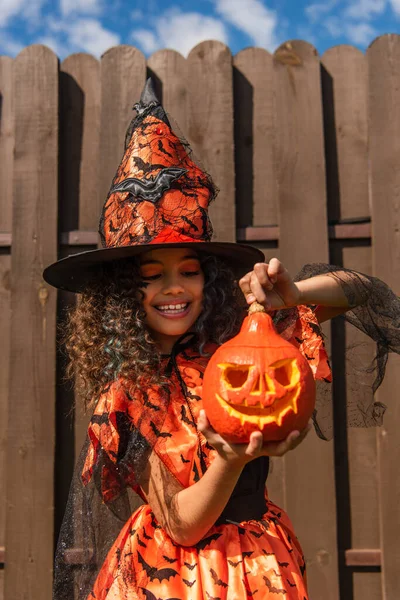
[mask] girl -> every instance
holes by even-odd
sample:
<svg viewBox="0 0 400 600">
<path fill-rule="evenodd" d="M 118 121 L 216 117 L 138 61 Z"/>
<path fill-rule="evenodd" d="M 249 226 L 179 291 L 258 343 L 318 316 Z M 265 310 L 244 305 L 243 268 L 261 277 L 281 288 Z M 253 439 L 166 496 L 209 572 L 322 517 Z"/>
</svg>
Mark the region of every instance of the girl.
<svg viewBox="0 0 400 600">
<path fill-rule="evenodd" d="M 317 323 L 349 310 L 358 315 L 356 305 L 372 315 L 371 288 L 385 285 L 363 275 L 320 265 L 302 274 L 302 280 L 295 283 L 277 258 L 265 265 L 260 252 L 247 246 L 210 242 L 212 230 L 207 210 L 215 192 L 209 177 L 192 162 L 187 147 L 172 132 L 166 116 L 148 83 L 136 108 L 138 114 L 128 130 L 126 151 L 100 218 L 104 249 L 69 257 L 47 268 L 43 277 L 53 285 L 83 294 L 70 315 L 65 341 L 70 358 L 69 374 L 75 375 L 83 397 L 94 408 L 85 445 L 79 460 L 57 552 L 55 590 L 55 600 L 71 598 L 106 600 L 161 599 L 177 600 L 269 598 L 291 600 L 308 600 L 304 558 L 287 515 L 270 501 L 265 490 L 270 456 L 281 456 L 301 443 L 309 429 L 293 432 L 282 442 L 264 443 L 261 433 L 253 432 L 247 445 L 230 444 L 212 429 L 202 408 L 202 377 L 210 356 L 219 345 L 237 333 L 245 313 L 244 306 L 256 300 L 274 313 L 277 330 L 305 353 L 316 378 L 328 380 L 331 374 Z M 370 409 L 370 419 L 377 419 L 376 407 Z"/>
</svg>

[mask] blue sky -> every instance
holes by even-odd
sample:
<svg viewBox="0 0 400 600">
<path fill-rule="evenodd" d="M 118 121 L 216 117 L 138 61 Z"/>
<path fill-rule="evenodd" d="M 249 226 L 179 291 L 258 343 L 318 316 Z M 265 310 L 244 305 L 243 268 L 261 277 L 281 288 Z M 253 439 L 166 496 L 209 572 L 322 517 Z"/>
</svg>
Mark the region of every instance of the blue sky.
<svg viewBox="0 0 400 600">
<path fill-rule="evenodd" d="M 185 55 L 198 43 L 206 39 L 218 39 L 230 47 L 233 54 L 248 46 L 261 46 L 272 52 L 284 41 L 292 39 L 304 39 L 315 45 L 320 54 L 330 47 L 340 44 L 352 44 L 363 50 L 378 36 L 385 33 L 400 33 L 400 0 L 179 0 L 0 0 L 0 54 L 14 56 L 24 47 L 33 43 L 42 43 L 52 48 L 61 59 L 75 52 L 87 52 L 98 57 L 110 47 L 120 44 L 130 44 L 140 48 L 147 57 L 160 48 L 172 48 Z"/>
</svg>

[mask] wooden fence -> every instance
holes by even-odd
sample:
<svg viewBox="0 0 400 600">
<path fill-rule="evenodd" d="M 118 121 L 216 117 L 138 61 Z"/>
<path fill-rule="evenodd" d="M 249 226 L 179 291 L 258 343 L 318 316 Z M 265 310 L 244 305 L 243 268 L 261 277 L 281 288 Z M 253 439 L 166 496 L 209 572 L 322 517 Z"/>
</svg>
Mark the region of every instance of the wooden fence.
<svg viewBox="0 0 400 600">
<path fill-rule="evenodd" d="M 120 46 L 107 51 L 100 61 L 86 54 L 71 55 L 60 64 L 54 54 L 44 46 L 28 46 L 15 59 L 0 57 L 1 128 L 0 133 L 0 315 L 3 350 L 0 371 L 0 484 L 3 499 L 0 515 L 1 576 L 0 597 L 9 600 L 49 600 L 51 596 L 53 545 L 63 510 L 76 450 L 82 442 L 87 419 L 78 412 L 71 416 L 72 394 L 62 383 L 63 362 L 57 353 L 55 334 L 57 314 L 73 295 L 56 293 L 40 278 L 44 266 L 69 253 L 97 247 L 97 217 L 122 154 L 124 135 L 147 74 L 152 75 L 164 103 L 221 189 L 211 213 L 218 239 L 246 241 L 263 249 L 267 258 L 277 254 L 294 274 L 305 262 L 330 261 L 380 276 L 400 294 L 400 36 L 388 35 L 376 40 L 365 54 L 350 46 L 334 47 L 319 57 L 314 47 L 304 41 L 284 43 L 273 55 L 262 49 L 249 48 L 232 57 L 228 48 L 219 42 L 205 42 L 195 47 L 186 60 L 174 51 L 162 50 L 147 59 L 134 47 Z M 347 430 L 344 398 L 354 386 L 342 376 L 344 344 L 360 338 L 358 334 L 334 325 L 331 340 L 336 378 L 333 388 L 335 408 L 335 442 L 322 442 L 312 433 L 296 452 L 274 462 L 269 485 L 271 498 L 288 510 L 307 555 L 311 600 L 397 600 L 400 596 L 400 514 L 400 435 L 400 405 L 395 404 L 400 380 L 400 358 L 394 356 L 378 397 L 390 406 L 383 429 Z"/>
</svg>

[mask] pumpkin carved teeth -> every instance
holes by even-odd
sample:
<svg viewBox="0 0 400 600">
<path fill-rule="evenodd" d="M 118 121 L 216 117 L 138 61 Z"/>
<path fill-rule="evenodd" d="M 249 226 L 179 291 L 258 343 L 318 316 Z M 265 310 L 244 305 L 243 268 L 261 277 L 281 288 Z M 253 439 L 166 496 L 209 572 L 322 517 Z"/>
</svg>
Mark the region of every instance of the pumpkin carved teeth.
<svg viewBox="0 0 400 600">
<path fill-rule="evenodd" d="M 281 406 L 272 405 L 267 408 L 259 403 L 254 406 L 242 406 L 233 405 L 227 402 L 218 394 L 216 394 L 216 398 L 225 409 L 229 415 L 238 419 L 242 425 L 248 422 L 252 422 L 261 428 L 271 423 L 275 423 L 280 427 L 284 419 L 289 412 L 298 413 L 298 406 L 297 399 L 300 393 L 299 387 L 295 392 L 289 395 L 285 408 Z M 260 415 L 260 409 L 262 409 L 262 415 Z"/>
</svg>

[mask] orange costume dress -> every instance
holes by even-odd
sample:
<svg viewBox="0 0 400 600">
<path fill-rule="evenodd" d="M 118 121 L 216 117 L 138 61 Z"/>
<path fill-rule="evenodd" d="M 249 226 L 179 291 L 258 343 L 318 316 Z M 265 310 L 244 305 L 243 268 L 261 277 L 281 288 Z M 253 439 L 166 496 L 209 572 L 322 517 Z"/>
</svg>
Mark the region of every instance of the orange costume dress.
<svg viewBox="0 0 400 600">
<path fill-rule="evenodd" d="M 126 521 L 103 562 L 87 598 L 99 600 L 203 600 L 237 600 L 249 598 L 269 598 L 291 600 L 307 600 L 305 560 L 288 516 L 268 498 L 265 483 L 268 472 L 268 457 L 250 462 L 244 469 L 227 507 L 217 522 L 194 547 L 183 547 L 176 544 L 158 523 L 138 483 L 132 485 L 145 502 Z M 90 482 L 100 454 L 106 452 L 110 468 L 102 466 L 101 491 L 104 501 L 110 503 L 118 492 L 118 479 L 112 471 L 121 452 L 120 446 L 126 436 L 121 434 L 122 422 L 139 431 L 173 477 L 185 488 L 197 482 L 213 460 L 215 452 L 196 428 L 197 417 L 202 406 L 201 395 L 203 375 L 208 359 L 190 347 L 176 348 L 172 357 L 163 360 L 170 379 L 168 408 L 161 427 L 157 420 L 161 400 L 155 389 L 133 398 L 125 381 L 115 381 L 99 400 L 89 426 L 89 444 L 81 476 L 84 486 Z M 301 318 L 283 332 L 308 358 L 315 375 L 329 380 L 330 371 L 321 337 L 316 334 L 316 318 L 311 310 L 299 306 Z M 134 481 L 134 474 L 129 467 L 124 476 L 126 481 Z M 242 512 L 245 518 L 229 518 Z M 206 351 L 211 352 L 216 348 L 209 346 Z"/>
</svg>

